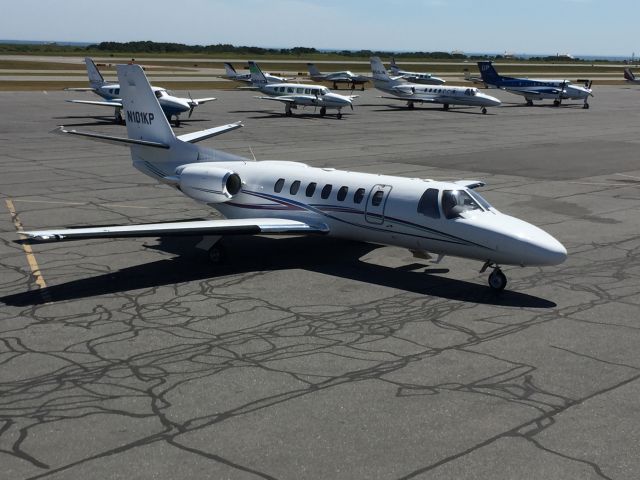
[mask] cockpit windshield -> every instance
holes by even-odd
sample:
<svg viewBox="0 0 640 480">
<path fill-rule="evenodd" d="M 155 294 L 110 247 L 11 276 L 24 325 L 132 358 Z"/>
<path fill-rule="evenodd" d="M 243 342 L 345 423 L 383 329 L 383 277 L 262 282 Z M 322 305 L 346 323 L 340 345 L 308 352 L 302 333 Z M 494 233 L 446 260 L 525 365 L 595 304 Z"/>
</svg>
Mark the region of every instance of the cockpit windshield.
<svg viewBox="0 0 640 480">
<path fill-rule="evenodd" d="M 468 190 L 468 192 L 485 210 L 489 210 L 493 208 L 491 204 L 481 195 L 477 192 L 473 190 Z"/>
<path fill-rule="evenodd" d="M 329 89 L 326 87 L 322 87 L 320 90 L 320 94 L 323 95 L 325 95 L 329 93 Z"/>
<path fill-rule="evenodd" d="M 451 219 L 459 217 L 462 213 L 475 210 L 483 211 L 483 209 L 478 203 L 470 194 L 463 190 L 444 190 L 442 197 L 442 211 L 447 219 Z"/>
<path fill-rule="evenodd" d="M 166 91 L 162 90 L 156 90 L 155 92 L 155 96 L 158 98 L 160 98 L 166 95 Z"/>
<path fill-rule="evenodd" d="M 465 94 L 469 96 L 476 96 L 478 92 L 476 88 L 469 88 L 465 90 Z"/>
</svg>

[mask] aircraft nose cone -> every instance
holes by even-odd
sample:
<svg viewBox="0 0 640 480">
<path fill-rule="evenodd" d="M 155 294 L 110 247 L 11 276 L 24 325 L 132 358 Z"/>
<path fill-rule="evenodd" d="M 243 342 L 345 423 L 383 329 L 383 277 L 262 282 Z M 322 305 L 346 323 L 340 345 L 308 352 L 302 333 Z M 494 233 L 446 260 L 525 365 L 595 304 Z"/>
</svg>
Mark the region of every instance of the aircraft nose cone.
<svg viewBox="0 0 640 480">
<path fill-rule="evenodd" d="M 533 226 L 532 231 L 525 234 L 526 238 L 523 242 L 522 249 L 522 256 L 525 260 L 525 264 L 530 265 L 549 266 L 562 264 L 567 258 L 567 250 L 557 239 L 538 228 Z"/>
</svg>

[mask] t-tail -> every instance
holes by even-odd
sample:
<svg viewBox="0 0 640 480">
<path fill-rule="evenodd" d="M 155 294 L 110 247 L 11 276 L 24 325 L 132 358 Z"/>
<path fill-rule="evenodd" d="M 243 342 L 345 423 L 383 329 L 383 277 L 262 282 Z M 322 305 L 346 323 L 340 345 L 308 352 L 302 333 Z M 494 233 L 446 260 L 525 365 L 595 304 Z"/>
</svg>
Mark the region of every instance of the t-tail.
<svg viewBox="0 0 640 480">
<path fill-rule="evenodd" d="M 499 75 L 495 69 L 490 61 L 482 61 L 477 63 L 478 65 L 482 79 L 485 84 L 490 85 L 498 86 L 502 83 L 503 77 Z"/>
<path fill-rule="evenodd" d="M 227 76 L 232 79 L 237 77 L 238 75 L 231 63 L 225 62 L 224 63 L 225 70 Z"/>
<path fill-rule="evenodd" d="M 307 63 L 307 66 L 309 74 L 313 77 L 315 76 L 316 77 L 322 76 L 322 74 L 318 69 L 315 64 L 311 63 Z"/>
<path fill-rule="evenodd" d="M 390 63 L 390 68 L 393 74 L 395 75 L 399 75 L 399 70 L 400 70 L 395 61 L 395 59 L 393 56 Z"/>
<path fill-rule="evenodd" d="M 88 76 L 91 87 L 95 89 L 99 88 L 107 83 L 104 79 L 97 67 L 93 61 L 90 57 L 85 57 L 85 62 Z"/>
<path fill-rule="evenodd" d="M 378 57 L 371 57 L 370 60 L 373 79 L 380 82 L 388 82 L 392 81 L 387 72 L 380 58 Z"/>
<path fill-rule="evenodd" d="M 624 78 L 628 81 L 636 81 L 636 78 L 630 68 L 625 68 L 624 71 Z"/>
<path fill-rule="evenodd" d="M 248 61 L 249 70 L 251 75 L 251 83 L 255 86 L 261 87 L 267 84 L 268 82 L 265 76 L 255 61 Z"/>
</svg>

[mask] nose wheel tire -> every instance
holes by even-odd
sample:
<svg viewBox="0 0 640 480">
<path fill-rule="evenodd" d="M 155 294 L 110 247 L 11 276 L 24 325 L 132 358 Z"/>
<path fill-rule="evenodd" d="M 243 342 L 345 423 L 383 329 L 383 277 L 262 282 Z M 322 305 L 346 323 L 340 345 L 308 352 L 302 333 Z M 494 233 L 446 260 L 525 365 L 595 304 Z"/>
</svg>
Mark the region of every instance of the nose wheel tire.
<svg viewBox="0 0 640 480">
<path fill-rule="evenodd" d="M 325 107 L 321 107 L 320 110 L 320 116 L 324 116 L 326 113 L 326 109 Z"/>
<path fill-rule="evenodd" d="M 507 279 L 503 272 L 499 268 L 495 268 L 491 273 L 488 278 L 488 283 L 491 289 L 495 291 L 499 292 L 504 290 L 507 284 Z"/>
<path fill-rule="evenodd" d="M 588 103 L 586 103 L 583 105 L 583 109 L 588 109 L 590 108 Z"/>
<path fill-rule="evenodd" d="M 342 113 L 340 112 L 337 113 L 337 118 L 340 119 L 342 118 Z"/>
<path fill-rule="evenodd" d="M 483 114 L 487 115 L 485 114 L 487 114 L 487 110 L 484 106 L 481 111 L 482 113 Z"/>
</svg>

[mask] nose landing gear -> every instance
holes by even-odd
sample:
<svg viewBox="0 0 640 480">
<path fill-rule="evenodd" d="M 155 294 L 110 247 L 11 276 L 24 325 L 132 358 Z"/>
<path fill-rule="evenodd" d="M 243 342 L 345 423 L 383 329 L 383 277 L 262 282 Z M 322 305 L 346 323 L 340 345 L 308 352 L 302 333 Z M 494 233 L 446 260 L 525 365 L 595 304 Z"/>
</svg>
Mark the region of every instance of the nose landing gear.
<svg viewBox="0 0 640 480">
<path fill-rule="evenodd" d="M 496 265 L 489 261 L 485 262 L 485 263 L 479 273 L 483 273 L 488 268 L 492 266 L 493 270 L 488 278 L 488 283 L 491 289 L 497 292 L 500 292 L 504 290 L 507 284 L 507 279 L 506 277 L 498 265 Z"/>
</svg>

